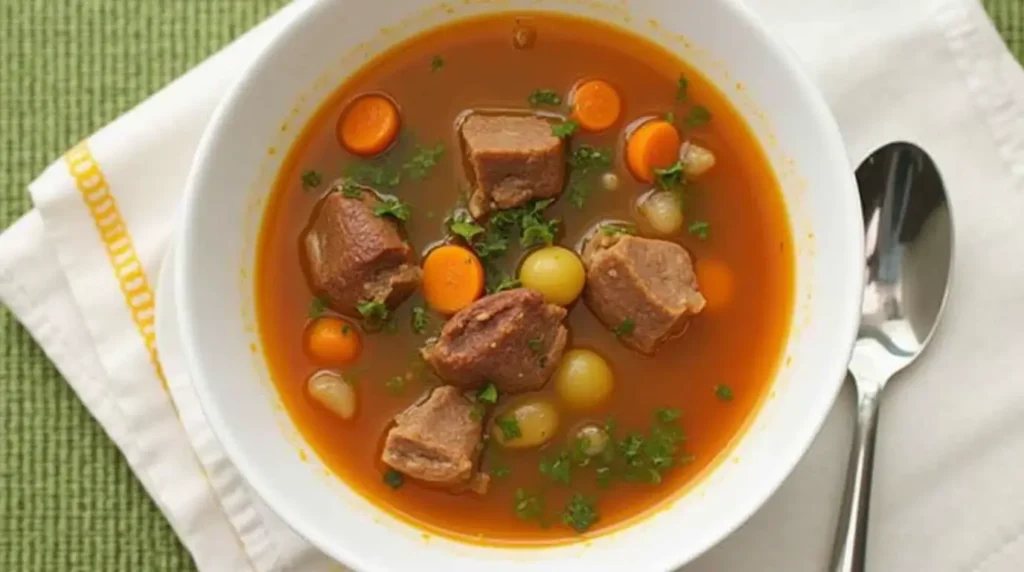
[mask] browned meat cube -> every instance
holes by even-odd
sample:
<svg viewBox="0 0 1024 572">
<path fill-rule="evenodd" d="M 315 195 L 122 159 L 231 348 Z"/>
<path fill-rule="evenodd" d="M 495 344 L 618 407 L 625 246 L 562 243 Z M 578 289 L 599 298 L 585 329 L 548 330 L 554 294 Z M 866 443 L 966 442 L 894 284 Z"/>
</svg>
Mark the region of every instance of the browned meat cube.
<svg viewBox="0 0 1024 572">
<path fill-rule="evenodd" d="M 473 413 L 473 406 L 454 386 L 441 386 L 432 391 L 425 401 L 411 406 L 395 417 L 395 425 L 387 434 L 382 457 L 384 463 L 407 476 L 435 484 L 449 486 L 462 486 L 474 490 L 481 486 L 486 491 L 486 476 L 474 476 L 474 466 L 482 436 L 482 417 Z"/>
<path fill-rule="evenodd" d="M 361 198 L 346 197 L 342 192 L 330 192 L 318 208 L 304 238 L 304 247 L 308 272 L 314 289 L 327 300 L 331 308 L 350 315 L 355 314 L 358 303 L 368 301 L 382 302 L 392 307 L 400 303 L 415 291 L 419 284 L 421 272 L 415 261 L 414 252 L 400 234 L 398 224 L 393 218 L 376 216 L 372 209 L 380 201 L 371 191 L 364 191 Z"/>
<path fill-rule="evenodd" d="M 545 384 L 557 366 L 567 341 L 567 330 L 561 323 L 567 313 L 562 307 L 545 302 L 541 293 L 527 289 L 514 289 L 484 297 L 456 314 L 445 324 L 436 343 L 422 350 L 424 358 L 444 381 L 466 388 L 479 387 L 491 382 L 503 393 L 514 393 L 539 389 Z"/>
<path fill-rule="evenodd" d="M 492 210 L 512 208 L 524 204 L 530 200 L 557 197 L 562 191 L 566 166 L 562 140 L 552 135 L 550 123 L 543 118 L 527 115 L 487 115 L 473 114 L 462 123 L 461 132 L 468 161 L 473 171 L 476 186 L 470 197 L 469 208 L 472 215 L 478 219 Z"/>
<path fill-rule="evenodd" d="M 700 292 L 690 256 L 682 246 L 672 242 L 626 235 L 606 236 L 597 233 L 584 248 L 583 259 L 587 274 L 584 298 L 589 308 L 606 326 L 617 329 L 623 342 L 633 348 L 646 354 L 653 354 L 660 344 L 685 330 L 688 316 L 700 313 L 706 302 Z"/>
</svg>

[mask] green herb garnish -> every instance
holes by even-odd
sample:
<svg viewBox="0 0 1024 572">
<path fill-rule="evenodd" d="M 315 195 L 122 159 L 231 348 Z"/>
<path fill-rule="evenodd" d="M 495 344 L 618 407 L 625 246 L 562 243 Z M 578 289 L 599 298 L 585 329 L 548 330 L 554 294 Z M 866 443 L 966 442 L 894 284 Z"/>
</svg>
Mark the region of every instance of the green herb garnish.
<svg viewBox="0 0 1024 572">
<path fill-rule="evenodd" d="M 467 243 L 471 243 L 475 237 L 485 232 L 484 227 L 473 221 L 469 216 L 464 213 L 460 212 L 452 219 L 449 225 L 450 232 L 464 239 Z"/>
<path fill-rule="evenodd" d="M 717 397 L 721 400 L 726 401 L 731 401 L 734 396 L 732 389 L 725 385 L 719 384 L 715 386 L 715 393 Z"/>
<path fill-rule="evenodd" d="M 430 72 L 436 72 L 440 70 L 444 67 L 445 61 L 438 55 L 434 55 L 430 63 Z"/>
<path fill-rule="evenodd" d="M 410 209 L 408 205 L 393 197 L 386 197 L 382 199 L 380 204 L 373 207 L 373 214 L 379 217 L 390 216 L 403 222 L 408 220 L 410 215 Z"/>
<path fill-rule="evenodd" d="M 543 347 L 543 340 L 540 338 L 533 338 L 528 340 L 527 341 L 527 345 L 531 351 L 538 354 L 542 351 Z"/>
<path fill-rule="evenodd" d="M 697 105 L 689 109 L 683 120 L 684 124 L 688 127 L 696 127 L 705 124 L 711 120 L 712 116 L 709 110 L 705 106 Z"/>
<path fill-rule="evenodd" d="M 524 489 L 520 488 L 515 491 L 515 503 L 514 507 L 517 517 L 525 521 L 541 521 L 543 516 L 544 508 L 544 502 L 542 496 L 529 493 Z"/>
<path fill-rule="evenodd" d="M 571 169 L 569 185 L 569 202 L 578 208 L 582 208 L 594 185 L 593 174 L 598 170 L 608 168 L 611 164 L 611 156 L 608 150 L 584 144 L 576 148 L 569 157 L 569 164 Z"/>
<path fill-rule="evenodd" d="M 673 111 L 669 111 L 664 114 L 664 120 L 669 123 L 674 124 L 675 122 L 675 114 Z"/>
<path fill-rule="evenodd" d="M 395 393 L 401 393 L 405 386 L 405 378 L 401 376 L 393 376 L 386 381 L 384 385 L 390 392 Z"/>
<path fill-rule="evenodd" d="M 489 472 L 496 478 L 504 478 L 510 474 L 510 468 L 503 465 L 495 466 Z"/>
<path fill-rule="evenodd" d="M 390 313 L 387 307 L 384 303 L 377 301 L 365 301 L 357 304 L 357 310 L 363 319 L 364 327 L 367 331 L 378 331 L 386 326 L 390 320 Z"/>
<path fill-rule="evenodd" d="M 490 383 L 477 393 L 477 400 L 482 403 L 495 404 L 498 399 L 498 391 L 496 387 L 493 383 Z"/>
<path fill-rule="evenodd" d="M 402 168 L 414 180 L 422 180 L 428 175 L 430 171 L 438 162 L 444 152 L 444 144 L 439 144 L 433 147 L 418 147 L 415 155 L 404 164 Z"/>
<path fill-rule="evenodd" d="M 557 484 L 570 485 L 572 464 L 568 451 L 563 451 L 556 457 L 542 460 L 539 465 L 539 471 Z"/>
<path fill-rule="evenodd" d="M 480 403 L 473 403 L 470 410 L 469 414 L 469 418 L 473 423 L 478 422 L 482 420 L 486 410 L 484 405 Z"/>
<path fill-rule="evenodd" d="M 551 132 L 553 136 L 564 139 L 574 134 L 578 127 L 577 123 L 570 119 L 559 123 L 552 125 Z"/>
<path fill-rule="evenodd" d="M 612 328 L 613 333 L 619 338 L 630 335 L 634 331 L 635 325 L 633 318 L 626 318 L 619 323 L 619 324 Z"/>
<path fill-rule="evenodd" d="M 362 199 L 364 191 L 362 187 L 356 183 L 348 179 L 342 180 L 341 189 L 342 195 L 347 198 L 358 199 Z"/>
<path fill-rule="evenodd" d="M 488 286 L 488 293 L 492 294 L 521 287 L 521 282 L 506 275 L 501 275 L 494 286 Z"/>
<path fill-rule="evenodd" d="M 663 189 L 669 190 L 681 188 L 685 182 L 684 169 L 681 161 L 677 161 L 672 165 L 662 169 L 657 168 L 653 170 L 655 177 L 655 182 L 657 186 Z"/>
<path fill-rule="evenodd" d="M 664 408 L 656 410 L 655 416 L 658 421 L 662 423 L 668 423 L 679 419 L 681 415 L 679 408 Z"/>
<path fill-rule="evenodd" d="M 605 236 L 632 235 L 636 235 L 636 230 L 634 226 L 624 223 L 604 223 L 599 226 L 600 233 Z"/>
<path fill-rule="evenodd" d="M 309 190 L 314 189 L 320 185 L 322 181 L 322 176 L 318 171 L 312 170 L 307 170 L 302 173 L 300 178 L 303 189 L 308 191 Z"/>
<path fill-rule="evenodd" d="M 545 106 L 556 106 L 561 105 L 562 99 L 555 91 L 548 89 L 536 89 L 527 98 L 529 104 L 534 107 Z"/>
<path fill-rule="evenodd" d="M 383 482 L 393 490 L 399 489 L 404 483 L 404 478 L 403 474 L 393 469 L 388 469 L 383 476 Z"/>
<path fill-rule="evenodd" d="M 519 425 L 516 419 L 512 417 L 497 418 L 496 423 L 503 435 L 504 441 L 509 441 L 521 437 L 522 435 Z"/>
<path fill-rule="evenodd" d="M 412 307 L 411 316 L 411 327 L 414 333 L 418 334 L 422 334 L 425 332 L 428 325 L 428 320 L 427 311 L 421 306 Z"/>
<path fill-rule="evenodd" d="M 677 81 L 677 87 L 676 94 L 675 98 L 677 102 L 681 102 L 685 100 L 688 95 L 688 80 L 681 73 Z"/>
<path fill-rule="evenodd" d="M 579 533 L 587 531 L 591 526 L 599 520 L 599 514 L 596 508 L 594 500 L 577 493 L 570 498 L 562 514 L 562 522 L 572 528 Z"/>
<path fill-rule="evenodd" d="M 705 221 L 696 221 L 689 225 L 688 229 L 689 233 L 703 240 L 707 239 L 709 236 L 711 225 Z"/>
<path fill-rule="evenodd" d="M 325 299 L 318 297 L 314 297 L 311 301 L 308 308 L 308 314 L 309 318 L 314 319 L 321 317 L 325 312 L 328 306 Z"/>
<path fill-rule="evenodd" d="M 370 186 L 378 189 L 383 188 L 393 188 L 398 186 L 401 182 L 401 171 L 391 169 L 384 165 L 360 162 L 349 165 L 345 170 L 345 176 L 358 183 L 366 186 Z"/>
</svg>

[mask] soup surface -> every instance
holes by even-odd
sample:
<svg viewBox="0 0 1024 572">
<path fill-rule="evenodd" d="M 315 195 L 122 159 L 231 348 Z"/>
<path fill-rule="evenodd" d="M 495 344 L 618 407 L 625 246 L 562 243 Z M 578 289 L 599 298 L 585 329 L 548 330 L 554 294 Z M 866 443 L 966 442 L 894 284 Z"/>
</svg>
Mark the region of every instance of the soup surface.
<svg viewBox="0 0 1024 572">
<path fill-rule="evenodd" d="M 273 378 L 291 418 L 328 467 L 376 504 L 422 527 L 477 543 L 534 544 L 571 541 L 637 518 L 669 500 L 726 452 L 771 384 L 784 349 L 793 303 L 793 247 L 782 196 L 766 159 L 733 107 L 700 74 L 662 49 L 636 36 L 593 22 L 544 14 L 512 14 L 462 21 L 414 38 L 368 64 L 325 101 L 290 152 L 275 184 L 261 230 L 256 279 L 258 327 Z M 394 247 L 367 267 L 346 249 L 372 249 L 396 234 L 411 248 Z M 494 330 L 486 328 L 502 303 L 514 312 Z M 522 365 L 524 338 L 537 361 Z M 374 291 L 356 279 L 388 283 Z"/>
</svg>

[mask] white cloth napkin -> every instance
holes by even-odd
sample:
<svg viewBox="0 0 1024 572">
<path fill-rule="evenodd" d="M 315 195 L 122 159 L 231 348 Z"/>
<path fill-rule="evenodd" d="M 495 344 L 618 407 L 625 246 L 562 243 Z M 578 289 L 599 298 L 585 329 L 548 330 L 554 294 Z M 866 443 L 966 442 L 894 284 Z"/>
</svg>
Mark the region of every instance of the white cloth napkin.
<svg viewBox="0 0 1024 572">
<path fill-rule="evenodd" d="M 915 141 L 933 153 L 948 187 L 957 224 L 956 271 L 947 317 L 928 354 L 889 389 L 884 400 L 876 462 L 868 566 L 871 571 L 997 572 L 1024 571 L 1024 376 L 1017 366 L 1024 333 L 1023 265 L 1024 237 L 1015 224 L 1024 218 L 1024 75 L 975 0 L 747 0 L 806 62 L 837 116 L 854 164 L 879 144 L 898 139 Z M 170 239 L 183 183 L 198 139 L 217 100 L 252 56 L 299 8 L 293 4 L 56 161 L 29 188 L 36 208 L 0 235 L 0 297 L 34 336 L 118 447 L 204 572 L 331 569 L 335 566 L 281 523 L 246 486 L 213 437 L 178 359 L 155 354 L 155 288 L 161 261 Z M 816 443 L 781 489 L 752 520 L 685 571 L 817 571 L 826 568 L 841 490 L 852 421 L 852 396 L 845 390 Z"/>
</svg>

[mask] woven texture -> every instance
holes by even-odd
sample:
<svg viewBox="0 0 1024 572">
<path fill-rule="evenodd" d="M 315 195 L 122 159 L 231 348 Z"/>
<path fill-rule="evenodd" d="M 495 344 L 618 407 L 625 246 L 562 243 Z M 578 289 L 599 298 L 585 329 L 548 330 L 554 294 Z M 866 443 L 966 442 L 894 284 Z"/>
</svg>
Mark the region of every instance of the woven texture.
<svg viewBox="0 0 1024 572">
<path fill-rule="evenodd" d="M 0 0 L 0 228 L 5 228 L 31 207 L 25 186 L 61 152 L 177 76 L 284 4 L 287 0 Z M 5 308 L 0 310 L 0 571 L 152 571 L 193 569 L 190 559 L 113 446 L 29 336 Z M 985 5 L 1014 54 L 1024 62 L 1024 0 L 985 0 Z"/>
</svg>

